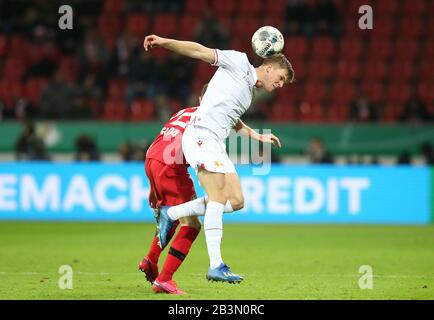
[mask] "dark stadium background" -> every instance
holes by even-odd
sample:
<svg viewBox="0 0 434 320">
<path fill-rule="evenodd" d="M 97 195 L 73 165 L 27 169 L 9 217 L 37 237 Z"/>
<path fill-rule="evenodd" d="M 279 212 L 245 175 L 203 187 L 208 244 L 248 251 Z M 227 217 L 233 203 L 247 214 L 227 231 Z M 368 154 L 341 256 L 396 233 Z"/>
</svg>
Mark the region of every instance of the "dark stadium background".
<svg viewBox="0 0 434 320">
<path fill-rule="evenodd" d="M 144 53 L 142 46 L 144 35 L 154 33 L 164 37 L 198 41 L 207 46 L 245 51 L 256 66 L 261 61 L 251 51 L 251 36 L 258 26 L 273 25 L 282 31 L 286 39 L 284 51 L 294 66 L 297 82 L 271 95 L 257 95 L 254 105 L 244 117 L 248 121 L 267 121 L 279 128 L 294 128 L 283 134 L 283 141 L 292 136 L 279 155 L 305 155 L 310 141 L 316 137 L 342 162 L 382 162 L 381 155 L 389 155 L 388 163 L 433 162 L 432 147 L 434 135 L 430 128 L 434 112 L 434 20 L 430 15 L 434 9 L 434 1 L 420 0 L 284 1 L 239 0 L 205 1 L 183 0 L 151 1 L 117 0 L 61 1 L 15 1 L 1 0 L 0 8 L 0 112 L 2 135 L 0 151 L 14 153 L 22 120 L 96 121 L 103 131 L 90 134 L 100 152 L 118 153 L 127 159 L 142 156 L 134 152 L 145 138 L 149 142 L 158 130 L 158 125 L 143 134 L 124 128 L 112 136 L 104 126 L 107 121 L 130 123 L 133 129 L 138 122 L 164 121 L 174 111 L 188 105 L 195 105 L 201 88 L 211 77 L 215 69 L 211 66 L 178 56 L 160 48 Z M 90 128 L 58 123 L 65 139 L 44 146 L 38 145 L 30 157 L 42 158 L 76 151 L 74 143 L 80 133 L 89 133 Z M 362 30 L 358 28 L 359 7 L 365 4 L 372 5 L 374 12 L 374 30 Z M 73 9 L 73 30 L 60 30 L 58 7 L 68 3 Z M 348 123 L 354 126 L 346 145 L 338 145 Z M 357 143 L 371 141 L 370 147 L 358 147 Z M 312 161 L 332 161 L 329 156 Z M 82 145 L 93 145 L 84 136 Z"/>
</svg>

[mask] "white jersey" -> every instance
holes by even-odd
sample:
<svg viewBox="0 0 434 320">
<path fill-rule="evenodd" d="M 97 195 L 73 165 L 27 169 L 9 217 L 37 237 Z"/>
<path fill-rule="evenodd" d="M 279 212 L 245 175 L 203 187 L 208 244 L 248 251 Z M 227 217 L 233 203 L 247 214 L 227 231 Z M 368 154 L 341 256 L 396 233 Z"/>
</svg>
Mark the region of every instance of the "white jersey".
<svg viewBox="0 0 434 320">
<path fill-rule="evenodd" d="M 192 123 L 196 126 L 207 128 L 216 134 L 219 139 L 224 140 L 228 135 L 238 120 L 247 110 L 250 106 L 253 94 L 253 89 L 256 83 L 257 79 L 256 71 L 249 61 L 245 53 L 232 50 L 221 50 L 215 49 L 215 65 L 219 67 L 210 81 L 208 87 L 196 112 Z"/>
</svg>

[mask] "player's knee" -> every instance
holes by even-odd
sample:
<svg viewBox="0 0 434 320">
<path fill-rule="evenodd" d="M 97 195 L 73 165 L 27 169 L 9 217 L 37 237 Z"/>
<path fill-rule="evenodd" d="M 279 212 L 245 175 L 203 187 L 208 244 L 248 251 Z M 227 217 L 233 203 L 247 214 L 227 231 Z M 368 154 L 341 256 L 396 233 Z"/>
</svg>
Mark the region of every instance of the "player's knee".
<svg viewBox="0 0 434 320">
<path fill-rule="evenodd" d="M 244 197 L 241 195 L 234 195 L 236 196 L 231 196 L 229 200 L 231 204 L 233 210 L 236 211 L 243 209 L 244 205 Z"/>
<path fill-rule="evenodd" d="M 181 226 L 187 226 L 195 229 L 199 231 L 200 231 L 201 227 L 201 224 L 199 220 L 195 217 L 190 217 L 186 218 L 181 218 L 180 220 Z"/>
</svg>

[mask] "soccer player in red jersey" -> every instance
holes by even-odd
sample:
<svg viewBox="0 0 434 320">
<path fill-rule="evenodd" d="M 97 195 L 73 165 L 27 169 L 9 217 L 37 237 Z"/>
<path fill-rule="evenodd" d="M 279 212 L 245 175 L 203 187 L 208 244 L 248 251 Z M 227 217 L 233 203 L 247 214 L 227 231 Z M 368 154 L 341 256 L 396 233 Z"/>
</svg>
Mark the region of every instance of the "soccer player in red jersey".
<svg viewBox="0 0 434 320">
<path fill-rule="evenodd" d="M 181 139 L 186 126 L 197 107 L 191 107 L 179 111 L 170 118 L 147 151 L 145 169 L 150 185 L 149 205 L 155 210 L 162 206 L 172 206 L 184 203 L 196 198 L 193 182 L 188 171 L 188 166 L 182 152 Z M 161 273 L 158 272 L 158 259 L 163 250 L 156 235 L 154 237 L 147 255 L 139 264 L 139 269 L 144 272 L 147 280 L 152 283 L 154 292 L 163 292 L 173 294 L 180 294 L 185 293 L 177 288 L 177 284 L 172 279 L 173 275 L 180 266 L 187 255 L 202 226 L 197 216 L 192 216 L 179 219 L 174 225 L 168 236 L 172 238 L 179 223 L 181 227 L 173 241 Z M 205 84 L 199 97 L 200 101 L 207 88 Z"/>
</svg>

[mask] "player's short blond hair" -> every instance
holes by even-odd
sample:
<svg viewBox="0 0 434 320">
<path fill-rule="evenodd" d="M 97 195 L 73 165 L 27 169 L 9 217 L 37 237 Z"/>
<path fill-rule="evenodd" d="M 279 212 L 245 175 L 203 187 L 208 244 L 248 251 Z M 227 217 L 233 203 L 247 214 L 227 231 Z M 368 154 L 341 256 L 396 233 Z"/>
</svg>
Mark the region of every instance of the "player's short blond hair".
<svg viewBox="0 0 434 320">
<path fill-rule="evenodd" d="M 291 64 L 284 54 L 280 53 L 264 59 L 263 64 L 261 65 L 273 64 L 273 65 L 278 67 L 279 68 L 286 69 L 288 74 L 287 83 L 291 83 L 295 82 L 295 73 L 293 68 Z"/>
</svg>

